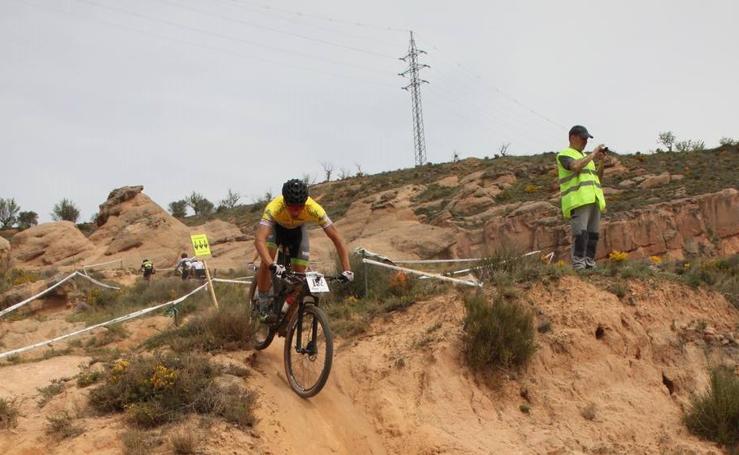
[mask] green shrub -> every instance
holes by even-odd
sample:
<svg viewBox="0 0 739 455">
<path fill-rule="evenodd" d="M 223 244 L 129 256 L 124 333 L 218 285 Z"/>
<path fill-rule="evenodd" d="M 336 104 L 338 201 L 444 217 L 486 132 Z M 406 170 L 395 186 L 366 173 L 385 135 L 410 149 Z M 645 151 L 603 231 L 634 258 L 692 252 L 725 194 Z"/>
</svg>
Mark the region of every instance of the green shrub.
<svg viewBox="0 0 739 455">
<path fill-rule="evenodd" d="M 620 299 L 621 299 L 627 295 L 629 289 L 627 285 L 622 281 L 618 281 L 611 284 L 607 287 L 607 291 L 615 295 Z"/>
<path fill-rule="evenodd" d="M 481 294 L 465 298 L 466 315 L 464 321 L 464 333 L 463 342 L 465 357 L 469 365 L 475 370 L 496 369 L 513 369 L 522 367 L 526 365 L 536 350 L 534 335 L 533 315 L 517 302 L 509 301 L 499 297 L 492 304 L 488 304 Z"/>
<path fill-rule="evenodd" d="M 206 413 L 221 416 L 239 425 L 252 425 L 255 421 L 253 410 L 256 400 L 252 393 L 236 388 L 224 389 L 214 383 L 214 379 L 221 373 L 221 368 L 214 364 L 206 357 L 189 354 L 176 355 L 169 353 L 150 356 L 138 356 L 127 359 L 120 359 L 108 364 L 103 383 L 90 392 L 90 403 L 93 408 L 101 412 L 125 412 L 129 422 L 141 428 L 155 427 L 165 423 L 175 421 L 188 412 Z"/>
<path fill-rule="evenodd" d="M 710 385 L 708 391 L 704 394 L 696 396 L 692 399 L 691 407 L 685 418 L 686 424 L 691 432 L 706 439 L 711 440 L 729 447 L 739 448 L 739 397 L 739 378 L 734 371 L 725 367 L 720 367 L 712 370 L 710 374 Z"/>
<path fill-rule="evenodd" d="M 253 392 L 245 390 L 236 385 L 232 385 L 225 388 L 210 384 L 203 392 L 199 394 L 194 404 L 196 411 L 203 414 L 207 414 L 216 415 L 222 417 L 227 421 L 243 428 L 252 427 L 256 424 L 257 420 L 253 410 L 256 404 L 256 396 Z"/>
<path fill-rule="evenodd" d="M 172 347 L 176 352 L 186 352 L 194 350 L 211 351 L 248 349 L 251 345 L 254 328 L 245 305 L 231 305 L 222 303 L 218 309 L 210 309 L 203 315 L 196 316 L 184 325 L 158 334 L 146 341 L 147 347 L 154 347 L 166 344 Z"/>
<path fill-rule="evenodd" d="M 60 380 L 53 380 L 51 384 L 45 387 L 36 389 L 41 395 L 37 403 L 39 408 L 43 407 L 55 396 L 62 393 L 64 390 L 64 382 Z"/>
<path fill-rule="evenodd" d="M 539 254 L 524 256 L 525 252 L 512 249 L 502 249 L 484 258 L 477 264 L 471 267 L 476 267 L 475 274 L 483 281 L 490 282 L 497 287 L 506 287 L 521 283 L 526 284 L 539 281 L 557 280 L 568 272 L 568 268 L 546 262 Z"/>
<path fill-rule="evenodd" d="M 739 309 L 739 254 L 735 254 L 725 258 L 696 260 L 692 261 L 680 261 L 675 263 L 668 269 L 677 275 L 682 281 L 691 286 L 695 287 L 706 285 L 723 294 L 730 303 Z"/>
<path fill-rule="evenodd" d="M 16 399 L 12 399 L 0 398 L 0 429 L 7 429 L 17 427 L 17 419 L 20 413 L 18 404 Z"/>
<path fill-rule="evenodd" d="M 74 424 L 72 416 L 66 411 L 63 411 L 46 417 L 47 421 L 46 432 L 48 434 L 54 435 L 60 439 L 74 437 L 80 434 L 84 431 L 82 427 Z"/>
<path fill-rule="evenodd" d="M 175 277 L 156 279 L 148 283 L 142 280 L 138 281 L 132 286 L 119 291 L 90 291 L 91 303 L 88 309 L 76 313 L 68 318 L 71 322 L 83 321 L 88 325 L 99 323 L 137 310 L 145 307 L 173 300 L 188 293 L 201 284 L 192 280 L 184 281 Z M 207 293 L 200 291 L 177 306 L 181 315 L 191 312 L 208 299 Z"/>
<path fill-rule="evenodd" d="M 332 296 L 338 299 L 342 299 L 348 297 L 361 298 L 371 296 L 383 295 L 387 293 L 391 275 L 388 269 L 381 268 L 363 264 L 361 255 L 351 254 L 350 259 L 351 268 L 354 273 L 354 281 L 342 284 L 336 283 L 332 288 Z M 342 266 L 337 256 L 334 257 L 335 270 L 342 270 Z M 365 281 L 367 286 L 365 291 Z"/>
<path fill-rule="evenodd" d="M 91 385 L 99 381 L 103 376 L 103 372 L 96 370 L 90 370 L 89 368 L 85 368 L 78 374 L 76 383 L 78 387 L 83 388 Z"/>
</svg>

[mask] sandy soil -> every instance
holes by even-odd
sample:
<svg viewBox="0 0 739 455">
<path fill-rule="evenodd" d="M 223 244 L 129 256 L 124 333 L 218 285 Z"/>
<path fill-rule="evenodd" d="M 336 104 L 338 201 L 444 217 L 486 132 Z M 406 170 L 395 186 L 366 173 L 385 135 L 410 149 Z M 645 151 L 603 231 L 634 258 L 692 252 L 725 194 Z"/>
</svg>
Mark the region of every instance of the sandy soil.
<svg viewBox="0 0 739 455">
<path fill-rule="evenodd" d="M 366 334 L 352 340 L 338 340 L 331 377 L 324 390 L 312 400 L 303 400 L 290 391 L 284 373 L 281 338 L 263 352 L 240 351 L 217 355 L 215 360 L 246 365 L 252 372 L 242 382 L 259 394 L 258 424 L 249 432 L 216 421 L 202 446 L 205 453 L 254 453 L 479 454 L 502 453 L 551 454 L 669 453 L 718 454 L 720 449 L 689 434 L 680 421 L 691 392 L 705 389 L 708 366 L 720 361 L 737 364 L 737 349 L 724 347 L 692 329 L 699 320 L 719 334 L 736 330 L 739 313 L 717 294 L 670 283 L 631 283 L 634 299 L 622 302 L 612 294 L 574 277 L 564 277 L 558 284 L 535 284 L 523 298 L 532 303 L 538 321 L 550 320 L 552 330 L 538 336 L 538 350 L 527 370 L 519 374 L 484 377 L 470 373 L 463 360 L 461 336 L 464 311 L 461 297 L 452 291 L 375 320 Z M 89 358 L 82 356 L 64 356 L 0 367 L 0 397 L 16 397 L 22 404 L 18 428 L 0 431 L 0 453 L 17 454 L 66 453 L 121 453 L 120 435 L 126 428 L 120 416 L 94 417 L 86 407 L 86 389 L 78 389 L 73 380 L 43 408 L 37 407 L 38 389 L 55 379 L 72 378 Z M 58 441 L 45 434 L 46 416 L 64 409 L 77 415 L 86 432 L 74 438 Z M 128 323 L 129 338 L 116 343 L 121 349 L 131 348 L 172 322 L 157 316 Z M 64 329 L 60 312 L 44 321 L 15 321 L 0 341 L 11 347 L 7 334 L 17 334 L 22 326 L 30 334 Z M 151 453 L 169 453 L 166 443 Z M 16 338 L 12 343 L 31 340 Z"/>
</svg>

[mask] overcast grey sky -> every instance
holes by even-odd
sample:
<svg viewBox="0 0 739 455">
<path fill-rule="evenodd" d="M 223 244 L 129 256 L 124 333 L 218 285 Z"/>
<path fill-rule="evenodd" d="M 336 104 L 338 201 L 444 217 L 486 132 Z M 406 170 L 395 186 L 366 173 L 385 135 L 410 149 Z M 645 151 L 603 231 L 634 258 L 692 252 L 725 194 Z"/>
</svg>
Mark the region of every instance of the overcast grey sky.
<svg viewBox="0 0 739 455">
<path fill-rule="evenodd" d="M 599 140 L 620 152 L 654 149 L 657 132 L 671 129 L 680 139 L 701 138 L 711 147 L 723 136 L 739 137 L 737 76 L 739 72 L 739 2 L 735 0 L 695 1 L 396 1 L 136 0 L 0 0 L 0 151 L 2 158 L 0 197 L 14 197 L 24 210 L 36 210 L 45 221 L 54 203 L 66 196 L 77 202 L 86 221 L 115 186 L 140 184 L 162 207 L 196 189 L 216 203 L 230 188 L 250 199 L 270 190 L 277 192 L 285 179 L 304 174 L 321 175 L 320 161 L 354 172 L 357 164 L 370 173 L 413 165 L 410 97 L 397 74 L 406 68 L 398 58 L 408 50 L 408 28 L 415 31 L 419 48 L 426 50 L 424 77 L 432 83 L 422 89 L 428 158 L 432 162 L 449 161 L 456 150 L 463 157 L 493 155 L 501 143 L 510 142 L 513 154 L 535 154 L 564 147 L 568 126 L 584 123 Z"/>
</svg>

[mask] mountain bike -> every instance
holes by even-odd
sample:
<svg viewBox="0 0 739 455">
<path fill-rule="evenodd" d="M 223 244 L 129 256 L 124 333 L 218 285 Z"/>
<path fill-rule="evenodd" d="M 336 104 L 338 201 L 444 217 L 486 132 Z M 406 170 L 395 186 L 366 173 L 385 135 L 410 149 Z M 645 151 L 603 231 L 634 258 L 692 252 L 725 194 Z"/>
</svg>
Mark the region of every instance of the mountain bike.
<svg viewBox="0 0 739 455">
<path fill-rule="evenodd" d="M 280 277 L 272 275 L 274 294 L 271 304 L 271 311 L 278 317 L 272 322 L 264 321 L 260 316 L 256 294 L 256 278 L 251 285 L 248 298 L 250 314 L 255 327 L 255 349 L 262 350 L 269 346 L 276 335 L 285 336 L 284 353 L 284 363 L 287 379 L 293 391 L 303 398 L 309 398 L 319 393 L 326 383 L 332 366 L 333 348 L 333 338 L 325 312 L 319 306 L 319 298 L 317 294 L 329 292 L 327 280 L 338 281 L 340 277 L 328 277 L 316 272 L 297 273 L 290 270 L 288 257 L 282 253 L 280 262 L 286 264 L 287 271 Z M 292 294 L 295 299 L 284 314 L 281 310 L 286 298 Z"/>
</svg>

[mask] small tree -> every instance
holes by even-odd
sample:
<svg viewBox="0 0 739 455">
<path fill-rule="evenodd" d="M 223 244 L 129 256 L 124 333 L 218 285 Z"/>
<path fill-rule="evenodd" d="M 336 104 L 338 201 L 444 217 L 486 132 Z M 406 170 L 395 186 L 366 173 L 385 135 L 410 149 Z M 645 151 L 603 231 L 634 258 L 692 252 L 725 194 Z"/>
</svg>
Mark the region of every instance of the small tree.
<svg viewBox="0 0 739 455">
<path fill-rule="evenodd" d="M 224 199 L 220 201 L 219 205 L 219 209 L 222 207 L 228 209 L 233 209 L 238 203 L 241 198 L 240 194 L 232 191 L 230 188 L 227 195 Z"/>
<path fill-rule="evenodd" d="M 739 145 L 739 141 L 729 137 L 723 137 L 719 140 L 719 144 L 722 146 L 726 146 Z"/>
<path fill-rule="evenodd" d="M 4 199 L 0 197 L 0 226 L 4 229 L 10 228 L 16 223 L 17 219 L 17 214 L 20 208 L 17 204 L 13 198 Z"/>
<path fill-rule="evenodd" d="M 657 143 L 664 145 L 667 149 L 671 152 L 675 143 L 676 139 L 674 135 L 671 131 L 667 131 L 658 133 L 658 138 Z"/>
<path fill-rule="evenodd" d="M 326 162 L 322 162 L 320 163 L 323 169 L 325 177 L 325 181 L 327 182 L 331 180 L 331 176 L 334 169 L 334 165 L 332 163 Z"/>
<path fill-rule="evenodd" d="M 499 150 L 499 155 L 502 157 L 504 157 L 508 156 L 508 152 L 511 144 L 509 143 L 504 143 L 500 145 Z"/>
<path fill-rule="evenodd" d="M 179 201 L 174 201 L 169 204 L 169 210 L 172 215 L 177 218 L 182 218 L 186 217 L 187 213 L 187 207 L 188 203 L 184 200 L 177 200 Z"/>
<path fill-rule="evenodd" d="M 675 143 L 675 147 L 679 152 L 698 151 L 704 150 L 705 146 L 704 141 L 696 140 L 686 140 Z"/>
<path fill-rule="evenodd" d="M 194 191 L 185 199 L 187 203 L 193 210 L 196 216 L 206 216 L 212 214 L 215 205 L 202 195 Z"/>
<path fill-rule="evenodd" d="M 27 229 L 38 224 L 38 214 L 33 211 L 21 211 L 18 216 L 18 221 L 17 221 L 19 229 Z"/>
<path fill-rule="evenodd" d="M 51 214 L 52 218 L 56 221 L 64 220 L 65 221 L 70 221 L 76 223 L 78 219 L 80 214 L 79 210 L 76 206 L 71 200 L 65 198 L 55 205 Z"/>
<path fill-rule="evenodd" d="M 349 176 L 349 171 L 344 168 L 341 168 L 339 172 L 338 176 L 340 180 L 344 180 L 348 178 Z"/>
<path fill-rule="evenodd" d="M 362 177 L 364 174 L 362 168 L 360 164 L 355 162 L 356 163 L 354 163 L 357 170 L 356 177 Z"/>
<path fill-rule="evenodd" d="M 311 176 L 310 174 L 303 174 L 302 178 L 301 180 L 308 186 L 314 185 L 316 182 L 316 178 Z"/>
</svg>

